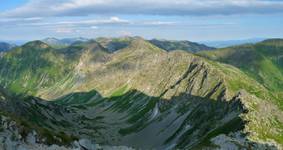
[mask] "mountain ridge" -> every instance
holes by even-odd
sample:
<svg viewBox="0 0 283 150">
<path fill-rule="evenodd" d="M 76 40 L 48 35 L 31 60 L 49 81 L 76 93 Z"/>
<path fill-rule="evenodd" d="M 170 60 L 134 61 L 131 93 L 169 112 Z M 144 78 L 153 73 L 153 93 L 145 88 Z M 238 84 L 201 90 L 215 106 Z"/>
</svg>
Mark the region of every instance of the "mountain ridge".
<svg viewBox="0 0 283 150">
<path fill-rule="evenodd" d="M 207 46 L 203 44 L 200 44 L 195 42 L 185 41 L 181 41 L 165 40 L 151 39 L 153 40 L 149 40 L 149 42 L 159 47 L 168 51 L 177 50 L 183 50 L 194 53 L 199 51 L 210 50 L 214 50 L 215 48 Z"/>
</svg>

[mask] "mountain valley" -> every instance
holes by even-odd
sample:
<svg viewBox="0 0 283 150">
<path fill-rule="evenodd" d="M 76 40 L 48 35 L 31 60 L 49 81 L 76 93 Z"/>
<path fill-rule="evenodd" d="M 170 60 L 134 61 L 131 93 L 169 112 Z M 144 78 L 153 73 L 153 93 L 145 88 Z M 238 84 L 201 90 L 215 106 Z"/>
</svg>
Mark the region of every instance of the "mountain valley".
<svg viewBox="0 0 283 150">
<path fill-rule="evenodd" d="M 272 39 L 254 44 L 241 45 L 218 49 L 195 43 L 171 41 L 161 40 L 146 40 L 140 37 L 130 37 L 126 38 L 100 38 L 77 42 L 62 46 L 53 46 L 42 41 L 32 41 L 3 53 L 0 57 L 0 109 L 1 119 L 0 135 L 10 135 L 12 140 L 0 137 L 0 147 L 35 149 L 39 146 L 43 149 L 52 149 L 51 145 L 58 149 L 95 149 L 108 149 L 243 149 L 270 149 L 279 150 L 283 148 L 283 43 L 283 39 Z"/>
</svg>

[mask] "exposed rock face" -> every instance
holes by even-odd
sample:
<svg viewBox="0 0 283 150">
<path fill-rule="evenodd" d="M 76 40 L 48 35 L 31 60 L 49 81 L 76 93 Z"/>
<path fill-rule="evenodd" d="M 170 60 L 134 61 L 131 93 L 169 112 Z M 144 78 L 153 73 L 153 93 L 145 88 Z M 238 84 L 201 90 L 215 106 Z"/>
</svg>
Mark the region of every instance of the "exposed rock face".
<svg viewBox="0 0 283 150">
<path fill-rule="evenodd" d="M 91 141 L 87 139 L 80 139 L 78 142 L 79 146 L 83 148 L 83 149 L 87 149 L 88 150 L 88 149 L 93 150 L 91 149 L 95 150 L 96 148 L 95 142 L 94 144 L 92 141 Z"/>
</svg>

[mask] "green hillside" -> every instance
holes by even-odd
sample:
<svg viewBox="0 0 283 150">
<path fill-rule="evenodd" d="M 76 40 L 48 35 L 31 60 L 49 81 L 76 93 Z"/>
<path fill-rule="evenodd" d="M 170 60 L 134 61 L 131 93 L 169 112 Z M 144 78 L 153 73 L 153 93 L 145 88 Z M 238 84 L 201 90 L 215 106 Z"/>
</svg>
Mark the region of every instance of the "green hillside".
<svg viewBox="0 0 283 150">
<path fill-rule="evenodd" d="M 244 45 L 226 48 L 213 51 L 200 52 L 199 55 L 209 58 L 209 59 L 219 61 L 230 64 L 234 66 L 239 68 L 251 77 L 252 77 L 262 84 L 268 89 L 279 94 L 278 97 L 282 97 L 283 85 L 283 40 L 279 39 L 272 39 L 268 40 L 252 45 Z"/>
</svg>

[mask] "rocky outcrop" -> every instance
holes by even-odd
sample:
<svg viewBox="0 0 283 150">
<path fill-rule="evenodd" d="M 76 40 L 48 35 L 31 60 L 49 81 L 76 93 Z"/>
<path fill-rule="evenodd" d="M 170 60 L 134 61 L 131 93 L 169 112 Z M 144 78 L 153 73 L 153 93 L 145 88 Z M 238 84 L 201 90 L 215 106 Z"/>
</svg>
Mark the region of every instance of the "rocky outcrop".
<svg viewBox="0 0 283 150">
<path fill-rule="evenodd" d="M 0 115 L 0 149 L 3 150 L 133 150 L 132 148 L 124 146 L 114 146 L 100 145 L 88 139 L 81 139 L 68 144 L 68 146 L 54 144 L 50 145 L 43 143 L 41 139 L 40 140 L 38 134 L 35 130 L 29 133 L 24 133 L 28 135 L 23 135 L 22 131 L 21 130 L 26 127 L 17 125 L 17 122 L 12 120 L 12 119 L 3 115 Z"/>
<path fill-rule="evenodd" d="M 205 148 L 203 149 L 212 150 L 210 149 L 217 150 L 240 150 L 244 149 L 261 150 L 278 150 L 279 148 L 279 146 L 275 143 L 260 143 L 252 142 L 246 139 L 245 136 L 238 132 L 234 133 L 231 133 L 228 135 L 221 134 L 211 139 L 211 141 L 215 146 L 215 148 L 211 147 L 209 148 Z"/>
</svg>

